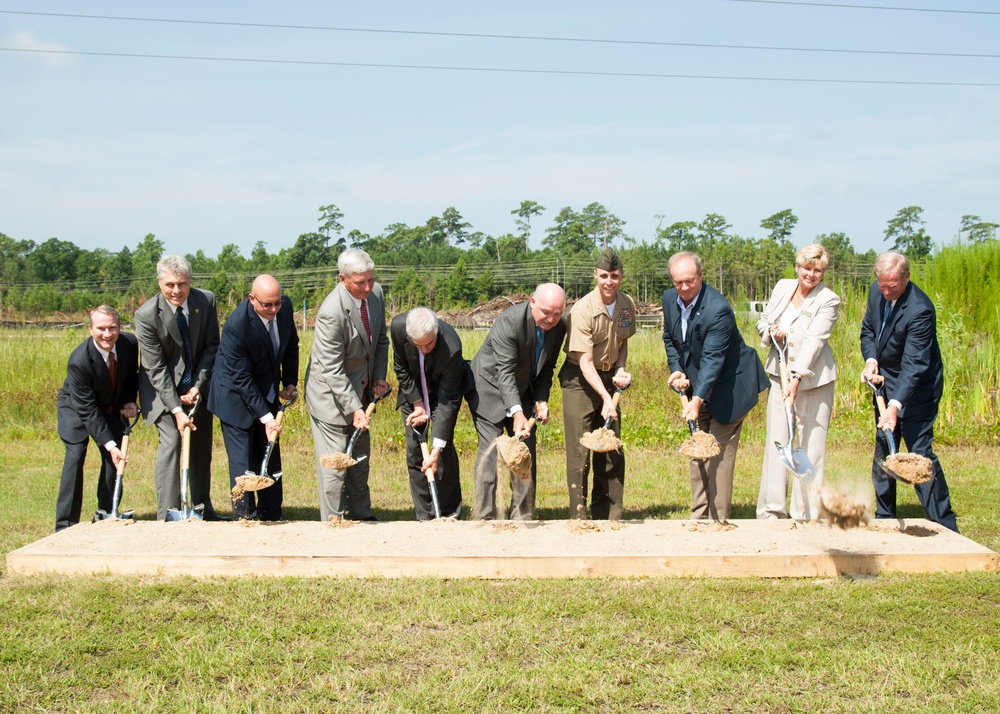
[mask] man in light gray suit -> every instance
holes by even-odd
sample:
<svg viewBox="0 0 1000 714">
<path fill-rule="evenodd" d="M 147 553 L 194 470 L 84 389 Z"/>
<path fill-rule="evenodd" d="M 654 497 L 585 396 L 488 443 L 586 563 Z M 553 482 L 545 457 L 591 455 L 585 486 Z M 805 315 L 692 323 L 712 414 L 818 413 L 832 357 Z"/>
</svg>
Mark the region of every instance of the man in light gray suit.
<svg viewBox="0 0 1000 714">
<path fill-rule="evenodd" d="M 167 254 L 157 263 L 157 278 L 161 293 L 142 304 L 134 314 L 136 336 L 140 347 L 139 393 L 141 412 L 147 424 L 155 424 L 158 431 L 158 451 L 154 469 L 158 520 L 165 520 L 168 509 L 180 507 L 179 456 L 183 429 L 191 422 L 185 414 L 200 393 L 204 403 L 194 415 L 191 438 L 190 489 L 192 504 L 204 504 L 204 520 L 220 520 L 211 503 L 210 488 L 213 418 L 204 405 L 220 340 L 220 332 L 214 296 L 210 291 L 191 288 L 191 266 L 183 256 Z"/>
<path fill-rule="evenodd" d="M 525 442 L 531 454 L 531 479 L 512 478 L 512 495 L 509 514 L 512 519 L 529 520 L 534 517 L 536 466 L 534 433 L 527 435 L 527 422 L 533 411 L 538 423 L 546 424 L 549 416 L 548 401 L 554 369 L 567 328 L 566 320 L 562 317 L 565 307 L 565 293 L 559 285 L 547 283 L 538 286 L 530 300 L 507 309 L 498 317 L 471 364 L 477 390 L 466 396 L 478 435 L 478 451 L 475 470 L 475 500 L 472 516 L 474 520 L 494 518 L 496 509 L 497 469 L 495 453 L 489 447 L 505 430 L 512 435 L 526 435 Z"/>
<path fill-rule="evenodd" d="M 382 288 L 374 281 L 374 264 L 366 252 L 348 248 L 338 258 L 339 284 L 325 299 L 317 314 L 312 352 L 305 378 L 305 402 L 310 415 L 316 458 L 321 521 L 326 522 L 332 517 L 369 521 L 378 521 L 372 510 L 368 481 L 370 461 L 366 459 L 346 469 L 333 469 L 322 465 L 323 454 L 344 453 L 354 428 L 364 429 L 353 448 L 353 458 L 370 454 L 369 419 L 364 410 L 374 397 L 387 393 L 388 339 Z"/>
</svg>

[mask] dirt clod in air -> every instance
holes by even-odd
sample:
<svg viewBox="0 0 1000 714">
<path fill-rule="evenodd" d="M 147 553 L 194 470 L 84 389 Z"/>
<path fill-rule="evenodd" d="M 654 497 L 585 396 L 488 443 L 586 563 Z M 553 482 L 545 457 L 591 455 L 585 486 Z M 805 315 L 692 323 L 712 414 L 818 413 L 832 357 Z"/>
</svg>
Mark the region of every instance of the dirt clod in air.
<svg viewBox="0 0 1000 714">
<path fill-rule="evenodd" d="M 845 530 L 869 524 L 870 515 L 867 503 L 857 497 L 825 487 L 819 490 L 820 502 L 820 509 L 819 516 L 827 521 L 829 527 L 835 526 Z"/>
</svg>

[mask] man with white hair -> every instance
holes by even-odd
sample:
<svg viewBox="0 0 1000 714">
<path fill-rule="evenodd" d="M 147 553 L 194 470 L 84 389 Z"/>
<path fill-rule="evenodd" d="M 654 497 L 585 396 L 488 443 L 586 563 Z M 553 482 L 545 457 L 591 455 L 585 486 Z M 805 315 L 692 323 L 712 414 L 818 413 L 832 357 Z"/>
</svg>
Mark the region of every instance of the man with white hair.
<svg viewBox="0 0 1000 714">
<path fill-rule="evenodd" d="M 220 331 L 214 295 L 210 291 L 191 288 L 191 264 L 181 255 L 166 255 L 157 263 L 157 277 L 160 293 L 142 304 L 134 313 L 135 329 L 141 352 L 141 371 L 139 377 L 139 392 L 141 412 L 147 424 L 156 424 L 159 442 L 154 470 L 158 520 L 165 520 L 168 510 L 180 507 L 180 464 L 181 436 L 185 428 L 192 428 L 190 443 L 190 492 L 192 503 L 204 505 L 204 520 L 222 520 L 212 506 L 210 495 L 213 419 L 211 413 L 201 405 L 191 421 L 186 414 L 199 395 L 206 400 L 220 339 Z"/>
<path fill-rule="evenodd" d="M 438 493 L 441 516 L 458 518 L 463 507 L 458 458 L 453 439 L 454 430 L 463 398 L 474 386 L 468 363 L 464 358 L 461 340 L 453 327 L 439 319 L 434 312 L 425 307 L 418 307 L 393 318 L 390 327 L 390 338 L 393 349 L 395 371 L 399 385 L 397 405 L 402 412 L 406 437 L 406 449 L 411 495 L 414 503 L 417 521 L 429 520 L 435 517 L 426 471 L 431 469 Z M 423 458 L 419 442 L 432 435 L 428 459 Z"/>
<path fill-rule="evenodd" d="M 374 278 L 374 264 L 368 254 L 359 249 L 346 249 L 338 258 L 339 283 L 323 302 L 316 316 L 313 348 L 305 379 L 305 402 L 310 415 L 316 458 L 321 521 L 346 518 L 365 521 L 379 521 L 372 511 L 368 481 L 370 461 L 358 457 L 370 455 L 369 419 L 365 410 L 374 398 L 387 392 L 388 347 L 383 290 Z M 323 455 L 346 452 L 348 441 L 355 428 L 363 429 L 353 449 L 353 457 L 359 462 L 345 469 L 335 469 L 323 464 Z"/>
</svg>

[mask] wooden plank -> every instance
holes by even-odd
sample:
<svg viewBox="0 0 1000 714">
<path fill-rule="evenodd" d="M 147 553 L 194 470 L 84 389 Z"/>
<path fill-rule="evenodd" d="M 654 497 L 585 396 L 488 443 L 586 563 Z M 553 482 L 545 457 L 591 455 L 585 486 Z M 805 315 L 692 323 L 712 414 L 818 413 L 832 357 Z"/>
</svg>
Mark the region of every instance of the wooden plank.
<svg viewBox="0 0 1000 714">
<path fill-rule="evenodd" d="M 817 523 L 745 520 L 722 525 L 709 522 L 648 520 L 616 523 L 567 521 L 509 522 L 396 522 L 334 526 L 315 522 L 269 524 L 121 522 L 81 524 L 7 554 L 7 574 L 59 573 L 77 575 L 104 573 L 162 576 L 281 576 L 507 578 L 583 577 L 829 577 L 845 574 L 998 571 L 998 554 L 926 520 L 880 521 L 868 527 L 842 531 Z"/>
</svg>

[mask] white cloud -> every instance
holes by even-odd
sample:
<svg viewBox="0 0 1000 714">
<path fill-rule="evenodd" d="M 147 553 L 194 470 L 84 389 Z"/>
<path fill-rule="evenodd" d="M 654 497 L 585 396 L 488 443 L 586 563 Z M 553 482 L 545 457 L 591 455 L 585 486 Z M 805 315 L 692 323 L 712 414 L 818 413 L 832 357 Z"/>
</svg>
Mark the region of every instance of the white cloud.
<svg viewBox="0 0 1000 714">
<path fill-rule="evenodd" d="M 18 50 L 23 50 L 22 56 L 30 60 L 40 61 L 50 68 L 56 70 L 63 70 L 79 64 L 80 59 L 79 55 L 71 54 L 64 54 L 72 51 L 68 46 L 56 41 L 46 41 L 41 39 L 31 31 L 23 30 L 10 35 L 7 40 L 8 46 Z"/>
</svg>

